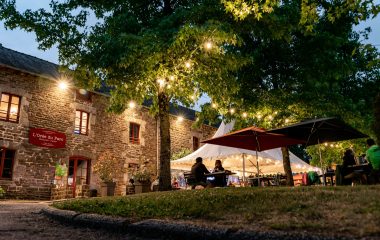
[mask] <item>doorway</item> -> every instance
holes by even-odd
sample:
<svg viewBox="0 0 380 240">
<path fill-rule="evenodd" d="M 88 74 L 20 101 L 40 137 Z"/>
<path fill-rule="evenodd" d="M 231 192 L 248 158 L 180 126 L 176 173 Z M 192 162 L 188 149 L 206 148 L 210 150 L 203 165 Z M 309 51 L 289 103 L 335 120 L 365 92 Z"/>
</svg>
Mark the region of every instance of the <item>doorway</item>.
<svg viewBox="0 0 380 240">
<path fill-rule="evenodd" d="M 91 162 L 90 159 L 84 157 L 78 156 L 74 156 L 69 159 L 69 163 L 68 174 L 67 183 L 68 187 L 72 189 L 72 193 L 74 198 L 76 197 L 76 192 L 77 186 L 88 185 L 90 182 L 90 170 L 89 172 Z"/>
</svg>

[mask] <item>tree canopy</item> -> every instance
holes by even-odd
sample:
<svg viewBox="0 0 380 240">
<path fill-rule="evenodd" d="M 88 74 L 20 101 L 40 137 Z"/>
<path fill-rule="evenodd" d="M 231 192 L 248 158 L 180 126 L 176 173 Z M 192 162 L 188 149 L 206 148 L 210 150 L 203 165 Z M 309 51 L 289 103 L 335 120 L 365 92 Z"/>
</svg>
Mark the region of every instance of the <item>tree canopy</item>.
<svg viewBox="0 0 380 240">
<path fill-rule="evenodd" d="M 373 1 L 329 0 L 318 1 L 314 0 L 254 0 L 223 1 L 217 0 L 115 0 L 109 1 L 69 0 L 51 3 L 51 11 L 43 9 L 18 12 L 15 6 L 15 0 L 1 0 L 0 17 L 11 30 L 18 27 L 35 33 L 42 49 L 58 45 L 60 61 L 63 65 L 74 70 L 74 78 L 84 87 L 95 88 L 103 84 L 111 87 L 111 110 L 122 112 L 131 100 L 141 102 L 145 99 L 151 99 L 159 120 L 161 141 L 160 152 L 160 168 L 159 173 L 161 190 L 170 187 L 170 143 L 168 107 L 170 102 L 178 102 L 190 106 L 205 92 L 213 101 L 202 108 L 207 115 L 223 114 L 225 118 L 237 118 L 241 120 L 237 127 L 249 124 L 269 128 L 308 118 L 338 115 L 355 127 L 372 134 L 368 127 L 373 119 L 373 104 L 375 96 L 379 91 L 379 53 L 375 47 L 360 43 L 360 37 L 365 38 L 369 30 L 357 34 L 352 28 L 356 23 L 377 15 L 379 8 Z M 92 14 L 98 18 L 98 24 L 87 26 L 88 17 Z"/>
<path fill-rule="evenodd" d="M 246 63 L 241 54 L 234 49 L 241 43 L 239 37 L 235 32 L 234 19 L 226 13 L 223 5 L 217 0 L 189 0 L 185 1 L 173 0 L 137 0 L 89 1 L 84 0 L 50 1 L 51 10 L 39 9 L 35 11 L 29 10 L 22 13 L 17 11 L 14 0 L 1 0 L 0 19 L 5 20 L 5 26 L 12 29 L 19 27 L 27 31 L 35 32 L 41 49 L 47 49 L 57 44 L 60 62 L 65 66 L 73 70 L 73 79 L 81 86 L 92 89 L 105 85 L 111 88 L 111 111 L 122 112 L 127 108 L 129 100 L 141 103 L 147 98 L 153 101 L 152 111 L 158 115 L 160 130 L 160 167 L 158 175 L 160 179 L 160 189 L 165 190 L 170 188 L 170 141 L 169 102 L 180 102 L 188 106 L 192 104 L 206 91 L 209 96 L 218 97 L 220 103 L 228 103 L 238 90 L 234 72 Z M 88 18 L 93 13 L 99 21 L 94 26 L 88 26 Z M 229 94 L 221 94 L 227 89 Z"/>
</svg>

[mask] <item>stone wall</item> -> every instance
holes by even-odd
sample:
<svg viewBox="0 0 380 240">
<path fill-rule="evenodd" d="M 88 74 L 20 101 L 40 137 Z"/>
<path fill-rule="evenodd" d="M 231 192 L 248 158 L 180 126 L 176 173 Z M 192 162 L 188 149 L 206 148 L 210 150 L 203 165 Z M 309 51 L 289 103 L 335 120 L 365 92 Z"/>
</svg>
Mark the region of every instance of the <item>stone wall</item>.
<svg viewBox="0 0 380 240">
<path fill-rule="evenodd" d="M 0 66 L 0 93 L 5 92 L 22 96 L 21 103 L 20 119 L 19 123 L 12 123 L 0 121 L 0 147 L 16 150 L 16 154 L 13 169 L 13 175 L 11 180 L 1 179 L 0 185 L 4 187 L 8 196 L 13 197 L 33 199 L 47 199 L 51 197 L 55 199 L 64 196 L 68 197 L 67 186 L 57 188 L 53 183 L 55 175 L 55 165 L 63 161 L 68 167 L 70 157 L 79 156 L 90 159 L 89 169 L 103 152 L 110 151 L 119 161 L 122 172 L 117 178 L 116 194 L 124 196 L 126 189 L 126 184 L 131 176 L 128 172 L 131 163 L 151 165 L 151 169 L 156 169 L 157 159 L 157 126 L 156 121 L 149 113 L 148 109 L 144 107 L 139 107 L 127 110 L 121 114 L 107 113 L 108 97 L 100 94 L 94 94 L 91 102 L 83 101 L 76 97 L 75 89 L 60 90 L 57 86 L 57 82 Z M 209 138 L 215 132 L 215 128 L 205 125 L 199 130 L 192 129 L 192 121 L 186 120 L 180 123 L 172 115 L 171 120 L 171 128 L 172 152 L 178 151 L 183 148 L 192 148 L 192 137 L 196 136 L 201 140 Z M 35 146 L 29 143 L 29 128 L 43 128 L 65 133 L 67 139 L 65 148 L 58 149 Z M 82 135 L 74 134 L 75 110 L 87 111 L 90 115 L 88 135 Z M 76 196 L 87 196 L 90 189 L 99 189 L 99 179 L 91 171 L 89 185 L 76 190 Z M 140 144 L 133 144 L 129 142 L 129 122 L 140 124 Z"/>
</svg>

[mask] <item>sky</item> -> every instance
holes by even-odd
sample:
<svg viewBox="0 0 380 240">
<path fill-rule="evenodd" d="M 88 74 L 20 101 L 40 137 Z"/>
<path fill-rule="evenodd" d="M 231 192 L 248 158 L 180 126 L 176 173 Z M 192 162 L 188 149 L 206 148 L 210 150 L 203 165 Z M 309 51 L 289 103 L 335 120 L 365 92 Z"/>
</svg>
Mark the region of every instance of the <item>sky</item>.
<svg viewBox="0 0 380 240">
<path fill-rule="evenodd" d="M 53 48 L 46 51 L 39 50 L 37 42 L 35 40 L 36 38 L 34 33 L 30 33 L 23 31 L 19 29 L 11 30 L 6 30 L 4 27 L 3 22 L 0 22 L 0 44 L 7 48 L 11 49 L 34 56 L 54 63 L 58 63 L 58 52 L 56 48 Z M 380 49 L 380 16 L 377 16 L 376 18 L 363 23 L 355 27 L 355 30 L 362 30 L 367 27 L 372 27 L 372 32 L 370 33 L 368 42 L 373 44 Z M 49 8 L 50 0 L 17 0 L 17 6 L 18 10 L 23 11 L 27 9 Z M 201 102 L 207 101 L 208 100 L 202 97 Z M 378 0 L 375 2 L 380 3 L 380 0 Z M 199 104 L 198 103 L 196 107 L 197 109 Z"/>
</svg>

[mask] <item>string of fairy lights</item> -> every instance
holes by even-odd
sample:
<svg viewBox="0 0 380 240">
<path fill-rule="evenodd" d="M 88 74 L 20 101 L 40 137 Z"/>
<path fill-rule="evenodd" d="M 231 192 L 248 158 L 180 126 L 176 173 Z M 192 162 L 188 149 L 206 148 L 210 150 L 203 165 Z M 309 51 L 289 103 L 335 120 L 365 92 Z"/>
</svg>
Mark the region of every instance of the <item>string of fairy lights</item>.
<svg viewBox="0 0 380 240">
<path fill-rule="evenodd" d="M 275 118 L 278 113 L 277 111 L 274 111 L 270 114 L 266 114 L 258 112 L 256 114 L 245 112 L 237 111 L 235 107 L 230 107 L 227 111 L 230 116 L 234 115 L 237 117 L 244 119 L 255 119 L 259 122 L 270 124 Z M 196 64 L 192 59 L 193 55 L 197 50 L 202 49 L 209 51 L 216 47 L 213 41 L 210 40 L 209 36 L 206 40 L 192 51 L 187 59 L 187 60 L 180 61 L 177 65 L 172 68 L 179 69 L 181 65 L 186 71 L 190 71 Z M 174 82 L 177 78 L 174 74 L 168 74 L 168 76 L 158 77 L 156 81 L 159 91 L 163 91 L 165 89 L 171 89 Z M 58 87 L 63 90 L 67 89 L 69 86 L 67 81 L 58 81 Z M 133 99 L 128 102 L 128 109 L 134 109 L 137 104 Z M 194 89 L 194 94 L 189 96 L 189 97 L 194 103 L 197 99 L 197 95 L 198 89 Z M 218 103 L 212 101 L 211 106 L 212 108 L 220 110 Z M 286 118 L 281 120 L 283 125 L 289 124 L 292 121 L 288 118 Z M 180 115 L 177 118 L 178 122 L 182 122 L 184 120 L 184 116 Z M 195 121 L 199 121 L 198 117 Z"/>
</svg>

